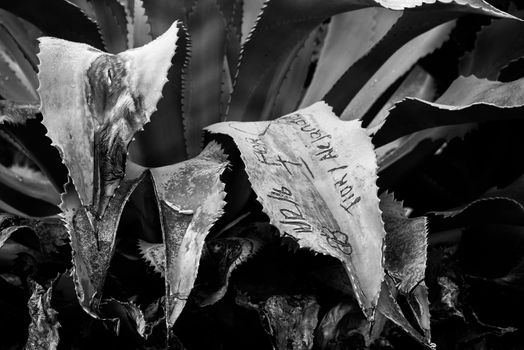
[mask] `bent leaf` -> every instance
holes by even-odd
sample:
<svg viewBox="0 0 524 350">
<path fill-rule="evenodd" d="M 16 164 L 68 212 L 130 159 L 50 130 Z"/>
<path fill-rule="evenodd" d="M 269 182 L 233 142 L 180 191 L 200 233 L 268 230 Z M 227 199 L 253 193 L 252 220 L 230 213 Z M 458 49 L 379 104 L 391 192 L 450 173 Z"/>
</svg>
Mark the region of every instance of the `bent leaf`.
<svg viewBox="0 0 524 350">
<path fill-rule="evenodd" d="M 81 306 L 93 316 L 97 316 L 106 276 L 114 251 L 115 245 L 116 231 L 125 205 L 134 190 L 146 177 L 145 173 L 140 177 L 135 179 L 122 181 L 108 202 L 107 210 L 100 216 L 90 207 L 82 205 L 77 193 L 71 189 L 63 195 L 63 200 L 61 207 L 63 212 L 62 217 L 66 224 L 70 237 L 73 252 L 74 280 L 76 292 Z"/>
<path fill-rule="evenodd" d="M 169 327 L 173 325 L 184 308 L 195 281 L 205 239 L 211 227 L 222 214 L 225 203 L 225 185 L 221 182 L 220 177 L 228 164 L 227 159 L 219 145 L 212 141 L 197 157 L 184 162 L 151 170 L 159 199 L 159 204 L 162 222 L 165 250 L 166 315 L 166 320 Z"/>
<path fill-rule="evenodd" d="M 378 204 L 376 180 L 376 160 L 369 137 L 358 121 L 346 122 L 340 121 L 326 104 L 318 103 L 271 122 L 248 123 L 226 122 L 216 124 L 207 128 L 210 132 L 230 135 L 239 149 L 251 184 L 272 224 L 278 228 L 282 235 L 292 238 L 302 247 L 337 258 L 343 263 L 350 278 L 357 299 L 367 317 L 371 318 L 377 302 L 384 273 L 382 262 L 383 258 L 383 241 L 385 234 Z"/>
<path fill-rule="evenodd" d="M 60 325 L 57 316 L 58 313 L 51 307 L 52 290 L 53 286 L 46 290 L 41 286 L 35 282 L 31 282 L 31 286 L 33 290 L 30 298 L 28 304 L 29 313 L 31 317 L 31 322 L 29 326 L 28 339 L 24 349 L 31 350 L 37 350 L 42 349 L 55 350 L 58 348 L 59 338 L 59 330 Z"/>
<path fill-rule="evenodd" d="M 442 126 L 490 121 L 499 121 L 523 118 L 524 96 L 524 78 L 507 83 L 495 82 L 470 76 L 457 78 L 441 97 L 434 102 L 429 102 L 415 98 L 408 98 L 398 103 L 391 109 L 383 126 L 378 130 L 373 138 L 373 142 L 377 147 L 419 130 Z"/>
<path fill-rule="evenodd" d="M 54 38 L 41 38 L 39 76 L 40 86 L 38 92 L 40 96 L 44 125 L 48 131 L 48 135 L 60 152 L 79 195 L 82 205 L 95 207 L 96 215 L 102 215 L 108 201 L 123 178 L 127 147 L 136 132 L 142 128 L 156 109 L 175 50 L 177 37 L 177 25 L 175 22 L 166 33 L 154 41 L 140 48 L 129 50 L 117 55 L 106 54 L 87 45 L 69 42 Z"/>
<path fill-rule="evenodd" d="M 524 22 L 506 19 L 495 20 L 488 26 L 484 28 L 478 33 L 474 50 L 466 55 L 460 62 L 460 74 L 465 76 L 474 75 L 479 78 L 486 78 L 492 80 L 496 80 L 501 70 L 514 60 L 518 59 L 524 55 L 524 36 L 520 34 L 524 31 Z M 512 12 L 519 17 L 524 17 L 524 10 Z"/>
<path fill-rule="evenodd" d="M 419 283 L 423 281 L 425 273 L 427 256 L 427 222 L 425 217 L 413 218 L 407 217 L 401 202 L 395 200 L 392 194 L 383 194 L 380 198 L 380 207 L 385 225 L 386 232 L 385 267 L 391 277 L 393 277 L 398 284 L 400 291 L 405 294 L 411 292 Z"/>
<path fill-rule="evenodd" d="M 349 67 L 369 51 L 385 34 L 402 14 L 402 12 L 378 8 L 369 8 L 340 14 L 332 17 L 330 22 L 328 31 L 312 81 L 300 107 L 305 107 L 320 100 L 329 90 Z"/>
</svg>

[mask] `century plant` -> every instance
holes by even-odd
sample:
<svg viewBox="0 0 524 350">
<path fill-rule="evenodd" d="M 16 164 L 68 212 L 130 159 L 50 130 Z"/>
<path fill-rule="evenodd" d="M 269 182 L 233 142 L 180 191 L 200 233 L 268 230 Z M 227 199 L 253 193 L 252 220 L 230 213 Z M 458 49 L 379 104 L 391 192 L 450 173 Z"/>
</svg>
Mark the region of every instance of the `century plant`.
<svg viewBox="0 0 524 350">
<path fill-rule="evenodd" d="M 432 348 L 428 292 L 425 282 L 428 242 L 427 211 L 463 227 L 493 202 L 505 209 L 495 213 L 496 223 L 521 223 L 524 211 L 519 182 L 505 189 L 492 189 L 453 206 L 406 207 L 392 194 L 400 177 L 487 121 L 521 120 L 524 103 L 524 77 L 512 71 L 514 80 L 499 81 L 502 72 L 524 55 L 520 12 L 511 6 L 507 13 L 481 0 L 434 1 L 354 0 L 307 1 L 289 0 L 248 1 L 236 0 L 64 0 L 42 1 L 21 0 L 0 4 L 0 133 L 3 151 L 0 168 L 0 252 L 4 290 L 23 289 L 29 312 L 20 323 L 29 327 L 8 346 L 32 349 L 94 347 L 96 334 L 118 333 L 116 346 L 143 348 L 200 348 L 206 341 L 192 339 L 199 330 L 189 330 L 194 314 L 233 299 L 233 305 L 258 314 L 269 338 L 255 346 L 282 349 L 338 349 L 353 343 L 355 333 L 365 346 L 380 346 L 391 321 L 424 347 Z M 470 18 L 493 21 L 478 32 L 475 48 L 462 57 L 447 87 L 420 64 L 421 59 L 443 46 L 456 28 L 468 28 Z M 287 262 L 303 258 L 307 284 L 283 290 L 269 288 L 261 294 L 245 286 L 258 277 L 247 277 L 236 267 L 263 266 L 284 245 Z M 59 303 L 73 305 L 81 328 L 89 329 L 85 344 L 65 334 L 75 328 L 62 322 L 72 312 Z M 436 241 L 449 239 L 449 234 L 433 234 Z M 438 280 L 444 290 L 452 284 Z"/>
</svg>

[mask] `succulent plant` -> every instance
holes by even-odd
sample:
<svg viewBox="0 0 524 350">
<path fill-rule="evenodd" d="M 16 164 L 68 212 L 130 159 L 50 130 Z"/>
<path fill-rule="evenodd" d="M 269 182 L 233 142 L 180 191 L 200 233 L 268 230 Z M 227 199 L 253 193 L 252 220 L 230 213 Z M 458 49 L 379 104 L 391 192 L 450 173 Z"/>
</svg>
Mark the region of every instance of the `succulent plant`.
<svg viewBox="0 0 524 350">
<path fill-rule="evenodd" d="M 406 179 L 454 145 L 475 133 L 475 127 L 502 121 L 519 128 L 524 104 L 522 13 L 513 5 L 499 4 L 506 12 L 482 0 L 433 1 L 357 0 L 304 1 L 288 0 L 195 0 L 189 1 L 145 0 L 22 0 L 0 4 L 0 211 L 0 256 L 3 290 L 23 290 L 24 299 L 10 302 L 26 314 L 10 327 L 26 329 L 7 343 L 9 348 L 91 348 L 106 340 L 116 348 L 211 348 L 341 349 L 347 346 L 385 348 L 395 342 L 390 329 L 399 328 L 420 347 L 432 348 L 429 293 L 441 294 L 432 305 L 445 305 L 458 316 L 459 301 L 450 297 L 458 287 L 452 279 L 427 277 L 428 241 L 453 243 L 488 210 L 493 223 L 521 225 L 524 210 L 519 181 L 524 169 L 512 168 L 504 181 L 494 177 L 476 187 L 471 196 L 456 194 L 457 200 L 419 202 L 425 191 L 451 191 L 444 180 L 429 182 L 420 189 L 405 191 Z M 196 339 L 211 315 L 217 319 L 212 327 L 245 327 L 245 334 L 216 336 L 220 331 L 205 330 L 218 339 Z M 515 329 L 487 326 L 472 312 L 468 317 L 492 333 L 509 334 Z M 521 263 L 516 263 L 510 273 L 495 283 L 510 283 L 521 278 Z M 427 215 L 444 229 L 429 231 Z M 452 53 L 453 61 L 435 62 L 442 53 Z M 505 189 L 487 189 L 516 180 Z M 77 326 L 67 323 L 77 316 Z M 277 277 L 266 277 L 265 268 Z"/>
</svg>

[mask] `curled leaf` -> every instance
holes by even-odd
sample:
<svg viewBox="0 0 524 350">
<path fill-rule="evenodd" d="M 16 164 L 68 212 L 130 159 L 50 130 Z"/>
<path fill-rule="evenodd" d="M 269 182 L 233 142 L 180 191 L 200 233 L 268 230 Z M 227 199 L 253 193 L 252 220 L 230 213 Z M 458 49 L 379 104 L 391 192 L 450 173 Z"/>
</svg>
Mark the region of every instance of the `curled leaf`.
<svg viewBox="0 0 524 350">
<path fill-rule="evenodd" d="M 165 253 L 166 309 L 166 318 L 168 326 L 172 326 L 184 308 L 195 281 L 205 239 L 211 227 L 223 213 L 225 193 L 224 185 L 219 178 L 229 163 L 218 143 L 212 142 L 196 157 L 184 162 L 164 167 L 152 169 L 153 176 L 158 196 L 163 226 Z"/>
<path fill-rule="evenodd" d="M 206 128 L 211 132 L 230 135 L 239 149 L 251 184 L 272 224 L 278 228 L 282 235 L 293 239 L 303 248 L 307 248 L 319 253 L 335 257 L 342 262 L 351 280 L 354 292 L 366 316 L 371 318 L 377 301 L 384 272 L 382 263 L 383 257 L 383 241 L 385 234 L 378 204 L 376 181 L 376 161 L 370 139 L 358 121 L 348 122 L 340 121 L 326 104 L 318 103 L 271 122 L 246 123 L 224 122 Z"/>
<path fill-rule="evenodd" d="M 29 333 L 25 349 L 30 350 L 39 350 L 41 349 L 56 350 L 59 342 L 59 330 L 60 325 L 57 318 L 57 312 L 51 307 L 52 287 L 46 290 L 41 286 L 35 282 L 31 283 L 33 291 L 28 303 L 29 312 L 31 317 L 31 322 L 29 326 Z"/>
<path fill-rule="evenodd" d="M 68 169 L 79 195 L 81 203 L 85 206 L 93 206 L 98 215 L 103 213 L 109 197 L 113 194 L 124 174 L 124 167 L 128 144 L 135 133 L 142 128 L 156 109 L 176 45 L 178 24 L 174 23 L 166 33 L 154 41 L 140 48 L 126 51 L 117 55 L 106 54 L 87 45 L 69 42 L 54 38 L 41 38 L 39 76 L 40 86 L 38 91 L 41 99 L 41 110 L 44 117 L 43 122 L 53 143 L 59 150 Z"/>
<path fill-rule="evenodd" d="M 442 126 L 498 120 L 509 120 L 522 118 L 522 109 L 524 105 L 524 96 L 522 92 L 524 88 L 524 78 L 506 83 L 496 82 L 469 76 L 456 79 L 441 97 L 434 102 L 429 102 L 414 98 L 408 98 L 398 103 L 389 111 L 389 115 L 382 127 L 378 130 L 373 139 L 374 145 L 381 146 L 398 138 L 420 130 Z"/>
<path fill-rule="evenodd" d="M 380 198 L 380 207 L 382 213 L 386 231 L 385 267 L 389 275 L 393 277 L 398 284 L 400 291 L 406 294 L 412 291 L 417 285 L 423 281 L 425 273 L 427 256 L 427 222 L 425 217 L 413 218 L 408 218 L 405 212 L 401 202 L 396 201 L 392 194 L 383 194 Z"/>
<path fill-rule="evenodd" d="M 116 231 L 125 205 L 134 190 L 145 178 L 145 174 L 135 179 L 122 181 L 120 185 L 110 199 L 106 210 L 103 215 L 99 216 L 92 212 L 89 207 L 82 206 L 78 194 L 73 190 L 63 195 L 63 202 L 61 206 L 63 211 L 63 217 L 68 229 L 73 250 L 74 279 L 76 292 L 81 306 L 90 314 L 97 316 L 106 276 L 114 251 L 115 245 Z"/>
</svg>

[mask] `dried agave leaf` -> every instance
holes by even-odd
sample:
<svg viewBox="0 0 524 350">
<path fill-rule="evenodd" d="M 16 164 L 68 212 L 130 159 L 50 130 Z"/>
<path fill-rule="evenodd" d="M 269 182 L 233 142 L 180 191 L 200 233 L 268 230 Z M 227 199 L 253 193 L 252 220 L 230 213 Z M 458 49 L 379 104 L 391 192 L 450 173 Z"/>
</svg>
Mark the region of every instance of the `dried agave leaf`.
<svg viewBox="0 0 524 350">
<path fill-rule="evenodd" d="M 200 301 L 197 303 L 201 306 L 206 306 L 211 305 L 222 299 L 227 292 L 230 278 L 234 270 L 240 265 L 257 254 L 263 245 L 263 241 L 255 237 L 230 237 L 212 240 L 207 244 L 209 254 L 217 263 L 218 284 L 213 284 L 204 288 L 199 286 L 198 291 Z"/>
<path fill-rule="evenodd" d="M 165 34 L 147 45 L 115 55 L 106 54 L 84 44 L 73 43 L 53 38 L 41 38 L 41 44 L 39 74 L 40 86 L 38 91 L 41 99 L 41 110 L 44 117 L 43 122 L 54 145 L 59 149 L 77 190 L 82 204 L 87 207 L 93 206 L 97 215 L 102 215 L 108 201 L 123 177 L 127 147 L 134 134 L 148 122 L 151 115 L 156 109 L 176 45 L 177 35 L 177 25 L 175 22 Z"/>
<path fill-rule="evenodd" d="M 278 295 L 272 296 L 265 301 L 258 304 L 251 303 L 248 297 L 241 295 L 236 298 L 237 304 L 251 310 L 257 311 L 267 333 L 271 336 L 274 349 L 312 349 L 314 342 L 314 335 L 317 325 L 320 306 L 314 296 L 306 295 Z"/>
<path fill-rule="evenodd" d="M 225 185 L 221 182 L 220 177 L 228 164 L 227 159 L 219 145 L 213 141 L 196 157 L 184 162 L 165 167 L 152 169 L 153 178 L 159 199 L 164 234 L 165 254 L 166 308 L 166 318 L 168 326 L 172 326 L 184 308 L 195 281 L 205 239 L 211 227 L 223 213 L 225 193 L 224 189 Z"/>
<path fill-rule="evenodd" d="M 32 294 L 28 302 L 28 306 L 31 322 L 29 325 L 28 338 L 24 349 L 31 350 L 37 350 L 44 349 L 53 350 L 57 349 L 59 341 L 59 330 L 60 325 L 57 318 L 57 312 L 51 307 L 52 287 L 51 287 L 46 290 L 36 282 L 31 283 Z"/>
<path fill-rule="evenodd" d="M 119 186 L 109 200 L 107 208 L 101 216 L 94 212 L 88 206 L 83 206 L 77 193 L 71 187 L 63 196 L 63 201 L 61 208 L 63 212 L 62 217 L 66 224 L 70 236 L 73 253 L 74 277 L 75 287 L 80 304 L 90 315 L 97 316 L 106 275 L 114 252 L 115 245 L 116 231 L 125 205 L 134 190 L 144 179 L 149 173 L 145 173 L 140 178 L 120 182 Z"/>
<path fill-rule="evenodd" d="M 221 94 L 220 90 L 223 71 L 222 66 L 225 54 L 226 32 L 226 22 L 215 0 L 197 0 L 189 15 L 187 24 L 191 42 L 191 56 L 187 70 L 185 91 L 184 130 L 188 157 L 194 157 L 201 151 L 202 139 L 201 130 L 206 126 L 220 121 L 220 109 Z"/>
<path fill-rule="evenodd" d="M 363 316 L 357 304 L 353 301 L 342 301 L 329 310 L 325 315 L 317 328 L 315 342 L 320 349 L 333 350 L 338 350 L 345 349 L 352 345 L 352 339 L 356 341 L 360 340 L 367 344 L 369 343 L 369 331 L 370 325 Z"/>
<path fill-rule="evenodd" d="M 320 100 L 329 90 L 346 70 L 378 42 L 402 14 L 402 12 L 379 8 L 368 8 L 336 15 L 331 18 L 328 31 L 312 81 L 301 103 L 302 108 Z"/>
<path fill-rule="evenodd" d="M 270 0 L 264 4 L 263 11 L 257 20 L 257 24 L 244 44 L 236 81 L 229 108 L 228 116 L 229 120 L 241 120 L 250 121 L 257 120 L 260 102 L 275 93 L 263 88 L 282 80 L 297 49 L 311 31 L 327 18 L 339 13 L 369 7 L 377 7 L 381 4 L 371 0 L 363 1 L 317 1 L 311 0 L 305 1 L 289 0 L 284 2 Z M 397 49 L 416 36 L 434 27 L 457 17 L 462 12 L 484 13 L 492 16 L 511 17 L 503 12 L 494 10 L 491 6 L 481 0 L 470 0 L 474 2 L 453 1 L 449 4 L 434 4 L 424 11 L 407 11 L 373 50 L 372 59 L 360 59 L 341 79 L 326 96 L 326 101 L 333 106 L 336 113 L 342 112 L 349 102 L 376 71 Z M 355 82 L 347 92 L 344 88 L 351 81 Z M 407 7 L 423 4 L 402 3 Z"/>
<path fill-rule="evenodd" d="M 373 142 L 376 146 L 380 146 L 417 131 L 442 126 L 489 121 L 501 121 L 521 118 L 524 99 L 522 92 L 524 88 L 524 78 L 507 83 L 495 82 L 470 76 L 457 78 L 441 97 L 434 102 L 429 102 L 414 98 L 408 98 L 398 103 L 391 109 L 383 126 L 378 130 L 373 138 Z"/>
<path fill-rule="evenodd" d="M 363 117 L 376 100 L 386 91 L 388 87 L 408 71 L 417 61 L 440 47 L 449 37 L 451 31 L 455 25 L 454 20 L 440 25 L 416 37 L 397 50 L 376 72 L 360 90 L 345 109 L 341 116 L 343 120 L 359 119 Z M 395 70 L 390 68 L 395 66 Z"/>
<path fill-rule="evenodd" d="M 271 122 L 248 123 L 226 122 L 216 124 L 207 128 L 210 132 L 230 135 L 239 149 L 251 184 L 272 224 L 280 230 L 281 234 L 296 240 L 300 247 L 307 248 L 319 253 L 335 257 L 343 263 L 350 278 L 356 296 L 366 316 L 371 318 L 377 301 L 384 272 L 382 263 L 383 257 L 383 241 L 385 234 L 378 204 L 375 155 L 369 138 L 358 122 L 341 122 L 325 103 L 318 103 Z"/>
<path fill-rule="evenodd" d="M 423 282 L 425 274 L 427 255 L 427 222 L 426 217 L 408 218 L 403 207 L 401 202 L 397 201 L 392 194 L 385 193 L 380 196 L 380 207 L 382 214 L 386 231 L 385 266 L 388 273 L 396 282 L 400 291 L 405 294 L 410 293 L 419 283 Z"/>
<path fill-rule="evenodd" d="M 486 78 L 492 80 L 496 80 L 501 70 L 511 62 L 524 56 L 524 38 L 521 34 L 524 30 L 524 22 L 506 19 L 493 20 L 490 25 L 485 27 L 478 33 L 474 48 L 473 50 L 464 56 L 460 63 L 460 67 L 459 71 L 461 75 L 467 76 L 472 74 L 479 78 Z M 512 11 L 512 15 L 519 17 L 524 17 L 524 11 Z"/>
<path fill-rule="evenodd" d="M 430 338 L 427 338 L 428 334 L 423 335 L 417 330 L 413 326 L 407 319 L 395 298 L 397 293 L 393 281 L 387 276 L 382 287 L 378 304 L 377 311 L 382 315 L 396 324 L 421 344 L 430 349 L 435 349 L 436 345 L 430 342 Z"/>
</svg>

